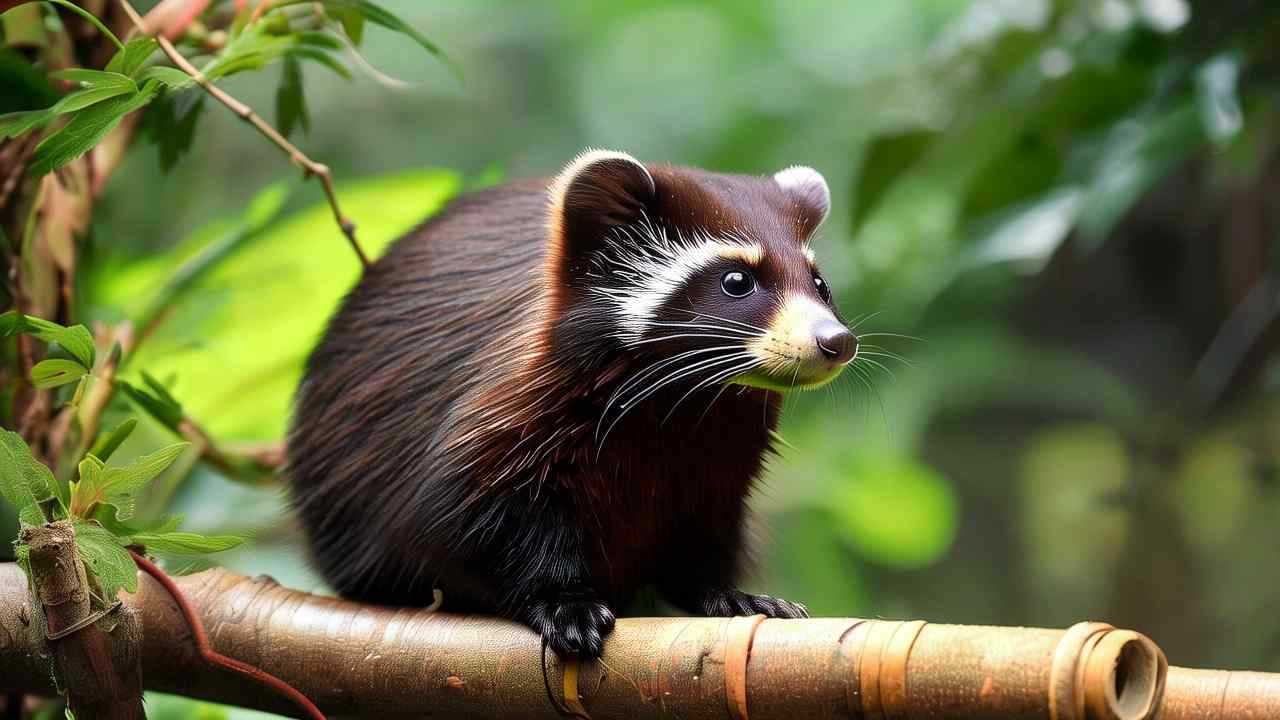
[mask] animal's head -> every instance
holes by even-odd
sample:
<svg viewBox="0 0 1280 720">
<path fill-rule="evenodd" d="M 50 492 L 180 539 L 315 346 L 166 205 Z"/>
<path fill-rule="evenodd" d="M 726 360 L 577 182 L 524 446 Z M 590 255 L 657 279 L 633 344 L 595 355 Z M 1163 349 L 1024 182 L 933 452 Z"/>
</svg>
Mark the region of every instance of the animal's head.
<svg viewBox="0 0 1280 720">
<path fill-rule="evenodd" d="M 765 177 L 715 174 L 668 166 L 647 167 L 622 152 L 590 151 L 575 159 L 551 186 L 550 223 L 551 243 L 546 271 L 552 300 L 563 316 L 580 318 L 579 329 L 586 328 L 634 352 L 668 363 L 654 370 L 653 380 L 681 377 L 703 386 L 732 383 L 778 389 L 819 386 L 833 380 L 858 352 L 858 340 L 839 318 L 828 283 L 820 273 L 808 241 L 829 210 L 829 192 L 823 176 L 808 167 L 792 167 Z"/>
</svg>

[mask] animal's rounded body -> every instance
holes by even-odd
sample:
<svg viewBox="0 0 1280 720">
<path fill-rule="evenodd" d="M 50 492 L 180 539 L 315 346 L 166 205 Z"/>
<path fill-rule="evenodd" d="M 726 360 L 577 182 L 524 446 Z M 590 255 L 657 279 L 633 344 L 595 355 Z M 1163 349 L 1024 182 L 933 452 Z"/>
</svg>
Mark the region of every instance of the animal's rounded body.
<svg viewBox="0 0 1280 720">
<path fill-rule="evenodd" d="M 829 380 L 852 355 L 857 343 L 839 323 L 804 242 L 826 212 L 825 184 L 795 169 L 767 178 L 716 175 L 675 167 L 645 168 L 627 156 L 597 152 L 580 158 L 555 180 L 527 180 L 469 194 L 399 241 L 372 266 L 344 302 L 309 362 L 289 439 L 291 493 L 319 571 L 342 595 L 383 604 L 426 604 L 440 587 L 450 610 L 498 612 L 534 626 L 559 653 L 597 654 L 613 623 L 612 609 L 625 605 L 640 587 L 653 585 L 671 602 L 694 613 L 801 615 L 800 605 L 737 592 L 745 502 L 764 465 L 777 417 L 780 387 Z"/>
</svg>

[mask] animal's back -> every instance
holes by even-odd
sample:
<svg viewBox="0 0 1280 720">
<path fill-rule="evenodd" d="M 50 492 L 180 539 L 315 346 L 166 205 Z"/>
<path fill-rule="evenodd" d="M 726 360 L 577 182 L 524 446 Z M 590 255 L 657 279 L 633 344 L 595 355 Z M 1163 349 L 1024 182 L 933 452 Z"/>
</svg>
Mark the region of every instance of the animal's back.
<svg viewBox="0 0 1280 720">
<path fill-rule="evenodd" d="M 292 498 L 302 517 L 318 569 L 344 594 L 375 600 L 414 602 L 403 592 L 419 584 L 406 577 L 403 587 L 388 586 L 386 564 L 395 560 L 396 551 L 386 525 L 395 518 L 368 511 L 368 507 L 405 508 L 415 487 L 404 478 L 430 483 L 434 471 L 436 441 L 453 404 L 494 366 L 486 351 L 532 307 L 545 251 L 544 230 L 546 180 L 535 179 L 475 192 L 457 199 L 440 214 L 396 242 L 369 270 L 344 301 L 310 359 L 296 400 L 295 421 L 290 433 Z"/>
</svg>

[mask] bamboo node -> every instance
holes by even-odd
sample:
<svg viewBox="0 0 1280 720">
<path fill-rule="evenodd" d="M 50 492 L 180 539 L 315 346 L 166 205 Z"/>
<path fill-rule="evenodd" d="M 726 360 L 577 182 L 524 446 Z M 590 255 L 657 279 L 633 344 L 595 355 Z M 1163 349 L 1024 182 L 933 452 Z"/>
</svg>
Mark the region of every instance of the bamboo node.
<svg viewBox="0 0 1280 720">
<path fill-rule="evenodd" d="M 747 668 L 756 630 L 766 618 L 763 614 L 744 617 L 733 617 L 727 625 L 726 632 L 725 666 L 724 670 L 726 701 L 730 717 L 736 720 L 748 720 L 747 691 Z"/>
</svg>

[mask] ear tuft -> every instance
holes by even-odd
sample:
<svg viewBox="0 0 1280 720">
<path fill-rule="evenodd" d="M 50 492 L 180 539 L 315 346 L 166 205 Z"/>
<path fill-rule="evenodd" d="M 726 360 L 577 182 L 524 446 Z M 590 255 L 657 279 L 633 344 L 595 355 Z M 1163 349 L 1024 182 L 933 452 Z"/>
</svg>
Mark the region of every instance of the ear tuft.
<svg viewBox="0 0 1280 720">
<path fill-rule="evenodd" d="M 549 188 L 549 222 L 550 240 L 561 261 L 572 261 L 598 248 L 614 228 L 642 221 L 656 196 L 656 188 L 653 177 L 641 163 L 626 153 L 601 150 L 589 150 L 576 157 L 556 178 Z"/>
<path fill-rule="evenodd" d="M 830 192 L 824 177 L 810 166 L 792 166 L 774 174 L 773 178 L 778 185 L 804 208 L 815 215 L 814 228 L 826 218 L 830 208 Z"/>
</svg>

